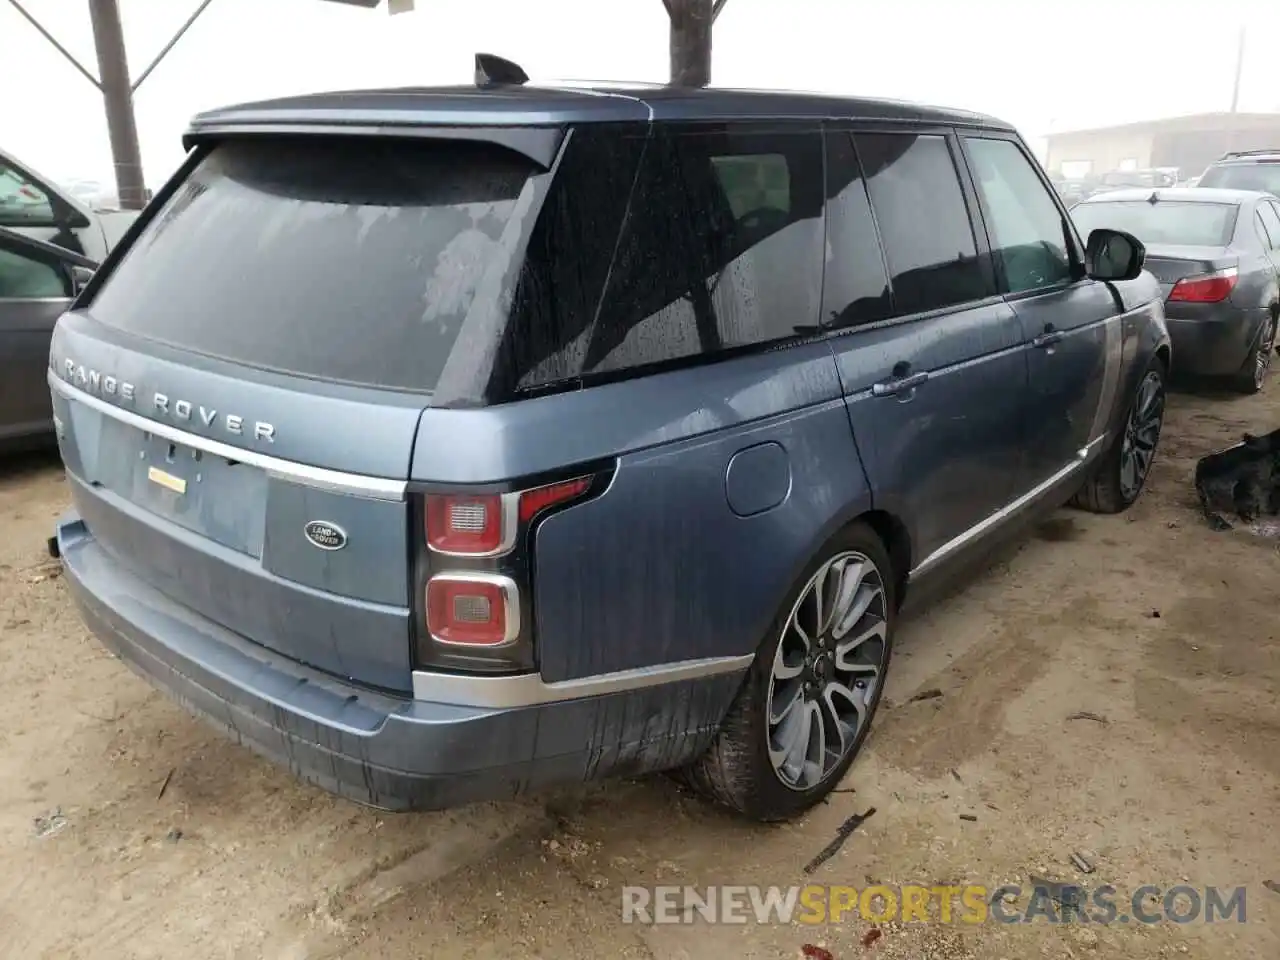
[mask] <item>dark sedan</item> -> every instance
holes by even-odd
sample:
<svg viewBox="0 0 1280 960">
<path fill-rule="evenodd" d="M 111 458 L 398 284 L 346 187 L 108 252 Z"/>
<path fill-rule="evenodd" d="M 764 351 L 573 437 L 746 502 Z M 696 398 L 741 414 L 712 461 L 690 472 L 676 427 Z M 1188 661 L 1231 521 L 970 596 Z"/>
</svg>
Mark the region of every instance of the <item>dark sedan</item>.
<svg viewBox="0 0 1280 960">
<path fill-rule="evenodd" d="M 24 446 L 44 444 L 54 436 L 54 422 L 47 380 L 50 343 L 55 322 L 96 267 L 95 262 L 71 251 L 0 227 L 0 452 L 7 453 Z"/>
<path fill-rule="evenodd" d="M 1073 207 L 1070 213 L 1083 237 L 1101 227 L 1131 232 L 1147 246 L 1146 269 L 1157 277 L 1164 293 L 1175 368 L 1181 373 L 1229 377 L 1242 391 L 1253 393 L 1262 389 L 1275 347 L 1277 320 L 1280 310 L 1280 200 L 1269 194 L 1250 191 L 1202 188 L 1121 189 L 1096 196 Z"/>
</svg>

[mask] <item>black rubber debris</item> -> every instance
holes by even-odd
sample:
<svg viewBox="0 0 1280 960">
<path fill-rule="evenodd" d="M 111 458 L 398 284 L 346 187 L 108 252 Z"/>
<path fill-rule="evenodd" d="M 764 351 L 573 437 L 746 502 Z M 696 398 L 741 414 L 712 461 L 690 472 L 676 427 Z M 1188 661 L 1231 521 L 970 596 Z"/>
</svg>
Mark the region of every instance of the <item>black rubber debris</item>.
<svg viewBox="0 0 1280 960">
<path fill-rule="evenodd" d="M 877 809 L 873 807 L 861 814 L 856 814 L 847 818 L 837 831 L 836 837 L 804 867 L 804 873 L 811 874 L 819 867 L 837 853 L 855 830 L 875 813 Z"/>
</svg>

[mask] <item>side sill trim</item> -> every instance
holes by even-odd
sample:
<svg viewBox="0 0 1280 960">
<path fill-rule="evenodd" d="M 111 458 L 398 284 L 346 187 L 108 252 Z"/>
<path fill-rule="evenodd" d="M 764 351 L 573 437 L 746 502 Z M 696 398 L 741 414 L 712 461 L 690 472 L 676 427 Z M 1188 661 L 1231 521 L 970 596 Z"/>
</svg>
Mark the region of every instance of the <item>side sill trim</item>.
<svg viewBox="0 0 1280 960">
<path fill-rule="evenodd" d="M 1075 472 L 1083 468 L 1101 449 L 1107 435 L 1103 434 L 1078 451 L 1075 458 L 1044 481 L 975 525 L 941 546 L 921 561 L 908 575 L 908 583 L 955 552 L 1012 517 Z"/>
<path fill-rule="evenodd" d="M 51 389 L 72 401 L 140 430 L 206 453 L 260 468 L 271 476 L 309 486 L 376 499 L 398 501 L 405 498 L 406 481 L 340 472 L 290 461 L 206 438 L 145 417 L 107 402 L 65 382 L 50 370 L 47 379 Z"/>
<path fill-rule="evenodd" d="M 546 684 L 537 673 L 512 676 L 468 676 L 416 670 L 412 676 L 414 700 L 462 706 L 502 709 L 537 705 L 618 693 L 665 684 L 712 677 L 744 670 L 753 662 L 754 655 L 708 658 L 634 669 Z"/>
</svg>

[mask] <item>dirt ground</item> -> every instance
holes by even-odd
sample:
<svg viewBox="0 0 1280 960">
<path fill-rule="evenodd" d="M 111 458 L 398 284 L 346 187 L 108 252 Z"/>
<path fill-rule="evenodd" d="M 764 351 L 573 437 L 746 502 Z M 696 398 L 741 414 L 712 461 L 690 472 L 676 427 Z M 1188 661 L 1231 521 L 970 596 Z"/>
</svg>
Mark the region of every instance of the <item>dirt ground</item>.
<svg viewBox="0 0 1280 960">
<path fill-rule="evenodd" d="M 86 635 L 43 544 L 68 496 L 55 459 L 29 458 L 0 467 L 0 934 L 0 956 L 18 958 L 246 957 L 319 958 L 794 958 L 809 944 L 847 958 L 1280 957 L 1280 619 L 1277 615 L 1278 544 L 1241 532 L 1210 534 L 1195 512 L 1191 478 L 1195 457 L 1280 424 L 1280 383 L 1263 398 L 1175 395 L 1148 491 L 1129 515 L 1108 518 L 1063 511 L 1001 557 L 963 592 L 902 625 L 886 702 L 866 749 L 837 794 L 801 822 L 765 828 L 738 822 L 660 778 L 602 784 L 587 791 L 426 815 L 382 815 L 328 797 L 205 728 L 129 673 Z M 621 923 L 622 885 L 950 883 L 1027 884 L 1031 875 L 1133 890 L 1144 884 L 1247 886 L 1246 923 L 885 925 L 877 933 L 861 919 L 817 927 L 779 924 L 647 926 Z M 876 811 L 811 878 L 802 869 L 852 814 Z M 1068 859 L 1081 850 L 1097 870 L 1086 877 Z"/>
</svg>

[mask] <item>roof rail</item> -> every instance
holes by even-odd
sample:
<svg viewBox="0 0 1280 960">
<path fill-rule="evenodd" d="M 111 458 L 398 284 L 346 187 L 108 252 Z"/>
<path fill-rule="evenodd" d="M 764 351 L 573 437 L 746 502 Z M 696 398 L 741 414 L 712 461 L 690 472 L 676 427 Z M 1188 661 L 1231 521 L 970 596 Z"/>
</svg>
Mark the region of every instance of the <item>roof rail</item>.
<svg viewBox="0 0 1280 960">
<path fill-rule="evenodd" d="M 1224 160 L 1247 156 L 1268 155 L 1280 155 L 1280 147 L 1274 148 L 1235 151 L 1231 151 L 1224 153 L 1220 160 Z"/>
<path fill-rule="evenodd" d="M 478 52 L 475 56 L 475 85 L 482 88 L 503 85 L 523 85 L 529 81 L 529 77 L 519 65 L 496 55 Z"/>
</svg>

